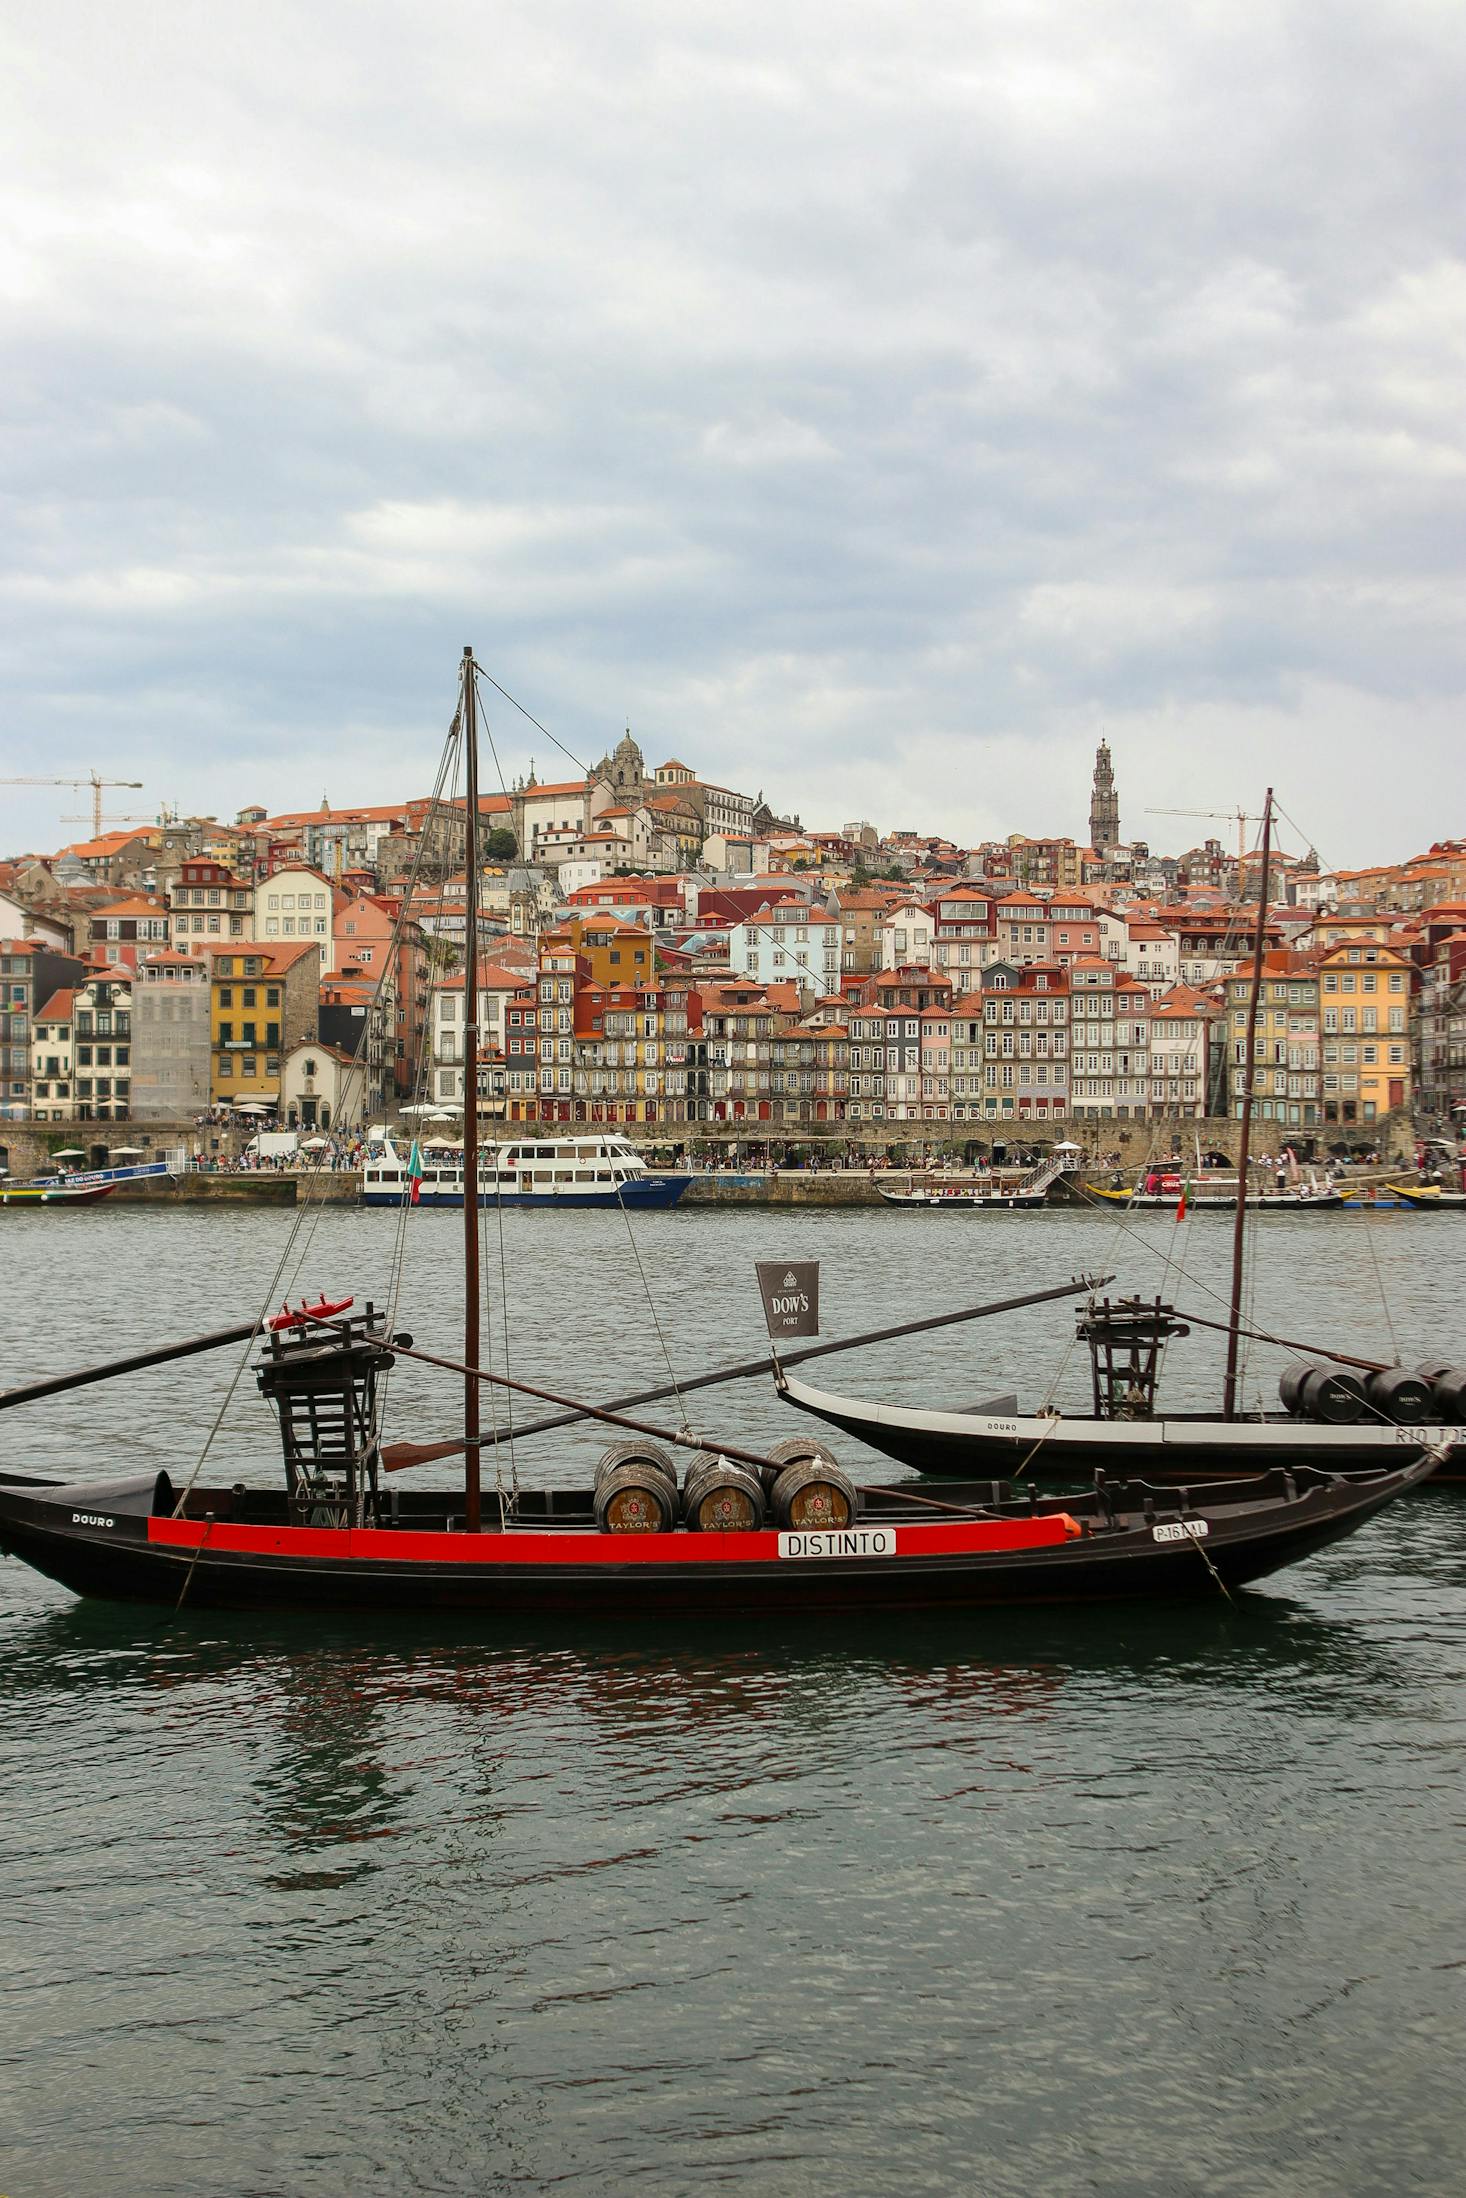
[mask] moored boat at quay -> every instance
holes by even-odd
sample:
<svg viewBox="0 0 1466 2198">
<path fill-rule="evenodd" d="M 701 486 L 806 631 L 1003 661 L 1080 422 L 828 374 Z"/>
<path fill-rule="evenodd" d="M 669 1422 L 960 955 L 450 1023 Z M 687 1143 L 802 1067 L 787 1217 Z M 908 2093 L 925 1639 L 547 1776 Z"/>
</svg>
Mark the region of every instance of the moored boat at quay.
<svg viewBox="0 0 1466 2198">
<path fill-rule="evenodd" d="M 140 1165 L 98 1170 L 62 1172 L 21 1184 L 0 1181 L 0 1204 L 21 1206 L 70 1207 L 93 1205 L 106 1198 L 124 1184 L 165 1180 L 171 1175 L 167 1162 L 159 1161 Z"/>
<path fill-rule="evenodd" d="M 1131 1187 L 1122 1184 L 1100 1185 L 1085 1180 L 1079 1187 L 1083 1197 L 1095 1204 L 1108 1207 L 1143 1210 L 1236 1212 L 1238 1201 L 1237 1179 L 1202 1175 L 1189 1179 L 1174 1173 L 1153 1171 Z M 1250 1211 L 1338 1211 L 1346 1205 L 1345 1193 L 1330 1178 L 1315 1182 L 1306 1180 L 1280 1188 L 1248 1190 L 1245 1204 Z"/>
<path fill-rule="evenodd" d="M 1384 1189 L 1400 1204 L 1409 1209 L 1420 1211 L 1466 1211 L 1466 1192 L 1433 1184 L 1407 1185 L 1391 1182 Z"/>
<path fill-rule="evenodd" d="M 667 1208 L 678 1203 L 691 1180 L 690 1175 L 652 1170 L 627 1138 L 610 1131 L 581 1136 L 556 1136 L 549 1131 L 482 1150 L 476 1166 L 479 1206 Z M 362 1202 L 367 1205 L 400 1207 L 406 1203 L 453 1208 L 463 1207 L 465 1175 L 463 1146 L 442 1141 L 402 1151 L 400 1142 L 382 1125 L 369 1129 L 361 1176 Z"/>
</svg>

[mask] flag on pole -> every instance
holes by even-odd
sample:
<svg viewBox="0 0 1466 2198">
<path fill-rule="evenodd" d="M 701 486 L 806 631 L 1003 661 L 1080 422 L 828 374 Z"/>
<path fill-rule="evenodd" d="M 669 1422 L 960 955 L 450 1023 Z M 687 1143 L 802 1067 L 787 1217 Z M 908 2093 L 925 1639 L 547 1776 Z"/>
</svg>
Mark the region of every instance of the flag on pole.
<svg viewBox="0 0 1466 2198">
<path fill-rule="evenodd" d="M 1180 1222 L 1186 1218 L 1191 1186 L 1189 1174 L 1182 1182 L 1175 1215 L 1175 1221 Z"/>
<path fill-rule="evenodd" d="M 410 1202 L 414 1207 L 419 1203 L 424 1170 L 418 1142 L 414 1136 L 408 1162 L 408 1176 L 410 1188 Z"/>
</svg>

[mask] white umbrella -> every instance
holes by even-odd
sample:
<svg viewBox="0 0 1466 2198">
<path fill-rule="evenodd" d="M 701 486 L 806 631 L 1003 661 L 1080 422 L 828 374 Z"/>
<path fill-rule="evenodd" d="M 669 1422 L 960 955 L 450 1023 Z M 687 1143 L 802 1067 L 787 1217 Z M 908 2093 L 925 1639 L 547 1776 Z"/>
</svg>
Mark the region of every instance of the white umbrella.
<svg viewBox="0 0 1466 2198">
<path fill-rule="evenodd" d="M 1066 1140 L 1058 1143 L 1051 1148 L 1055 1152 L 1077 1152 L 1082 1150 L 1081 1146 L 1073 1141 Z"/>
<path fill-rule="evenodd" d="M 128 1145 L 109 1148 L 109 1154 L 113 1157 L 142 1157 L 144 1149 L 139 1147 Z"/>
<path fill-rule="evenodd" d="M 323 1138 L 316 1137 L 301 1141 L 300 1149 L 304 1151 L 315 1151 L 328 1149 L 329 1141 Z"/>
<path fill-rule="evenodd" d="M 241 1114 L 263 1114 L 271 1111 L 270 1106 L 263 1102 L 254 1101 L 236 1103 L 231 1111 Z"/>
<path fill-rule="evenodd" d="M 77 1158 L 85 1158 L 86 1154 L 83 1148 L 58 1148 L 51 1153 L 49 1157 L 54 1160 Z"/>
</svg>

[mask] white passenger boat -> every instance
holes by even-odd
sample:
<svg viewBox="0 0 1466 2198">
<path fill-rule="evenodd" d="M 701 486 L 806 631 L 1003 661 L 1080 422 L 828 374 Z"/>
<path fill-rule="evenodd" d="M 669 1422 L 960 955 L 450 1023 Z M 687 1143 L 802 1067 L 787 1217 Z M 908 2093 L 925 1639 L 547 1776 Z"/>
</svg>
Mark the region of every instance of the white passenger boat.
<svg viewBox="0 0 1466 2198">
<path fill-rule="evenodd" d="M 604 1132 L 581 1136 L 537 1136 L 479 1150 L 479 1204 L 488 1206 L 665 1208 L 677 1204 L 691 1180 L 690 1175 L 651 1171 L 637 1149 L 623 1136 Z M 382 1125 L 369 1129 L 363 1169 L 363 1201 L 366 1205 L 399 1207 L 404 1203 L 461 1208 L 465 1199 L 462 1149 L 443 1144 L 407 1148 Z"/>
</svg>

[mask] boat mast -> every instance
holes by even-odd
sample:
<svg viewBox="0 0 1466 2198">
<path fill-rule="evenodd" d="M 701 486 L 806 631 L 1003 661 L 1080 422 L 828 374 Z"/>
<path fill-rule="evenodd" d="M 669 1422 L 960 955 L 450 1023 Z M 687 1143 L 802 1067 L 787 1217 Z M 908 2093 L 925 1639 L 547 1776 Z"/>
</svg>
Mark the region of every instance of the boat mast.
<svg viewBox="0 0 1466 2198">
<path fill-rule="evenodd" d="M 1254 942 L 1254 959 L 1247 1014 L 1237 1169 L 1238 1183 L 1234 1228 L 1227 1350 L 1223 1394 L 1223 1418 L 1229 1421 L 1237 1418 L 1238 1363 L 1241 1323 L 1250 1141 L 1255 1075 L 1255 1037 L 1262 983 L 1270 877 L 1272 790 L 1269 786 L 1265 799 L 1262 826 L 1258 911 Z M 1239 893 L 1243 881 L 1239 870 Z"/>
<path fill-rule="evenodd" d="M 463 650 L 462 689 L 466 816 L 465 852 L 466 862 L 463 1172 L 465 1328 L 464 1383 L 465 1524 L 468 1533 L 481 1532 L 480 1440 L 480 1294 L 478 1180 L 478 1075 L 479 835 L 476 670 L 471 646 Z"/>
</svg>

